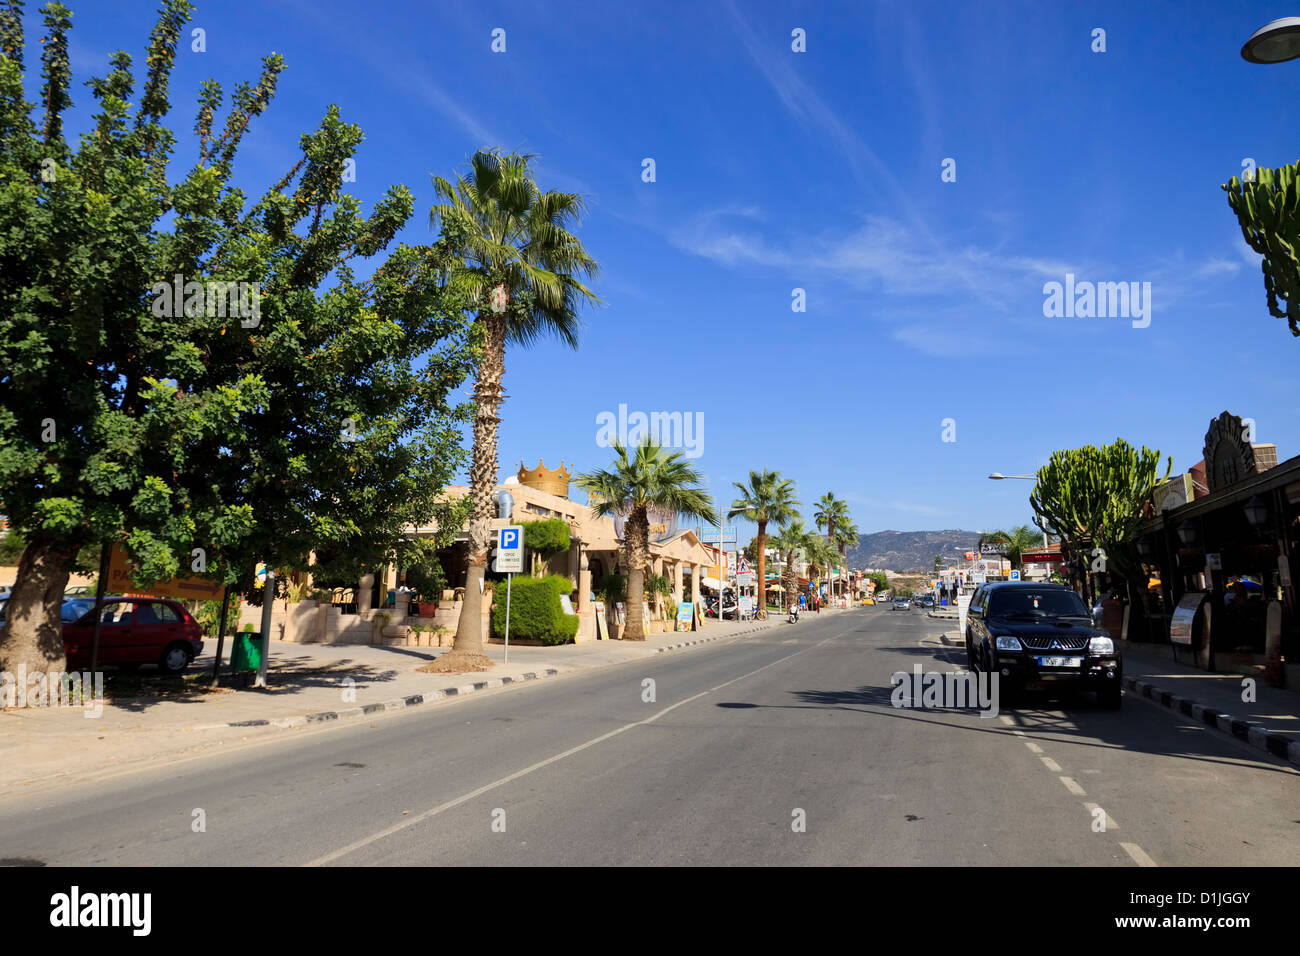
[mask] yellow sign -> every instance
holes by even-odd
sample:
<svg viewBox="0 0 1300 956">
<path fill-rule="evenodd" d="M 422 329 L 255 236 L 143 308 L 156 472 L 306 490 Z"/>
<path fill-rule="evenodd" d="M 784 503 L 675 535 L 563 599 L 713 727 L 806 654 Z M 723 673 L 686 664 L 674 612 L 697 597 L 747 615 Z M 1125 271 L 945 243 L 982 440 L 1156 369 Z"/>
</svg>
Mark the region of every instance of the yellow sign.
<svg viewBox="0 0 1300 956">
<path fill-rule="evenodd" d="M 121 544 L 113 544 L 110 554 L 107 592 L 170 598 L 181 600 L 220 600 L 223 588 L 220 583 L 197 577 L 176 577 L 166 581 L 157 582 L 147 588 L 141 588 L 132 583 L 129 563 Z"/>
</svg>

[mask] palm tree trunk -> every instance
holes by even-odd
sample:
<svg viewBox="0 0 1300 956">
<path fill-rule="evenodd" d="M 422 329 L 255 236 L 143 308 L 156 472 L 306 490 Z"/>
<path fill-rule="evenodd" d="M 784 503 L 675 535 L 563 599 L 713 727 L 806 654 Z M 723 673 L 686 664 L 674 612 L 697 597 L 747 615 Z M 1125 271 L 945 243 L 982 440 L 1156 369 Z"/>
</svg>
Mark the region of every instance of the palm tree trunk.
<svg viewBox="0 0 1300 956">
<path fill-rule="evenodd" d="M 491 540 L 491 523 L 495 515 L 495 487 L 499 469 L 497 435 L 500 419 L 497 414 L 504 397 L 503 387 L 506 323 L 502 316 L 481 312 L 477 318 L 483 329 L 483 356 L 478 369 L 473 393 L 476 407 L 473 425 L 473 443 L 470 485 L 472 508 L 469 523 L 469 559 L 464 598 L 453 647 L 454 651 L 482 653 L 482 586 L 485 576 Z"/>
<path fill-rule="evenodd" d="M 766 520 L 760 520 L 758 524 L 757 543 L 757 566 L 758 594 L 757 599 L 758 616 L 760 620 L 765 620 L 767 616 L 767 589 L 765 573 L 766 569 L 765 555 L 766 545 Z"/>
<path fill-rule="evenodd" d="M 636 508 L 624 524 L 625 545 L 629 570 L 627 585 L 627 626 L 623 636 L 623 640 L 644 641 L 646 637 L 643 609 L 644 595 L 644 573 L 648 563 L 648 517 L 644 508 Z"/>
<path fill-rule="evenodd" d="M 48 539 L 35 535 L 21 554 L 12 595 L 7 603 L 5 624 L 0 630 L 0 670 L 16 674 L 21 666 L 29 674 L 66 671 L 66 660 L 60 611 L 74 551 L 57 547 Z"/>
</svg>

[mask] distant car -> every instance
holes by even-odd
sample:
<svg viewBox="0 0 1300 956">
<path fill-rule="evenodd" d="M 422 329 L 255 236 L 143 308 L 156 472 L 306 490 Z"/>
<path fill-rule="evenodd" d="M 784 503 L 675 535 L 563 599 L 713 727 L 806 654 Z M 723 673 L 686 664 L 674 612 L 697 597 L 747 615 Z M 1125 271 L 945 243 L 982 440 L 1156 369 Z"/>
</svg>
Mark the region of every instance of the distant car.
<svg viewBox="0 0 1300 956">
<path fill-rule="evenodd" d="M 935 599 L 933 595 L 925 595 L 921 602 L 922 606 L 923 607 L 928 609 L 936 607 Z"/>
<path fill-rule="evenodd" d="M 876 602 L 873 597 L 864 597 L 862 600 L 862 606 L 874 606 Z"/>
<path fill-rule="evenodd" d="M 102 609 L 98 654 L 98 664 L 129 668 L 155 663 L 163 674 L 173 675 L 181 674 L 203 650 L 202 628 L 181 603 L 166 599 L 117 597 L 105 599 Z M 69 670 L 89 668 L 91 662 L 94 619 L 94 606 L 91 600 L 78 617 L 62 625 Z"/>
<path fill-rule="evenodd" d="M 894 599 L 892 607 L 894 609 L 909 610 L 911 607 L 911 603 L 909 599 L 903 597 L 899 597 Z"/>
</svg>

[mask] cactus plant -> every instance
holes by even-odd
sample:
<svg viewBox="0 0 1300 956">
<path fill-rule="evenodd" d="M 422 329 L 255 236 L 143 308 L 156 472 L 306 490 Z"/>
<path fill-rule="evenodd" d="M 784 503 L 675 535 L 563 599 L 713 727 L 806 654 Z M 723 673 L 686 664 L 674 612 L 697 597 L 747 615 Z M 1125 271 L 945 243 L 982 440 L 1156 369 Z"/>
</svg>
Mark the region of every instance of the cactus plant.
<svg viewBox="0 0 1300 956">
<path fill-rule="evenodd" d="M 1263 256 L 1262 267 L 1269 311 L 1274 317 L 1286 318 L 1293 336 L 1300 336 L 1300 253 L 1296 250 L 1300 242 L 1300 174 L 1297 163 L 1276 168 L 1256 168 L 1252 181 L 1234 177 L 1222 187 L 1228 194 L 1229 205 L 1237 217 L 1244 239 L 1251 249 Z"/>
</svg>

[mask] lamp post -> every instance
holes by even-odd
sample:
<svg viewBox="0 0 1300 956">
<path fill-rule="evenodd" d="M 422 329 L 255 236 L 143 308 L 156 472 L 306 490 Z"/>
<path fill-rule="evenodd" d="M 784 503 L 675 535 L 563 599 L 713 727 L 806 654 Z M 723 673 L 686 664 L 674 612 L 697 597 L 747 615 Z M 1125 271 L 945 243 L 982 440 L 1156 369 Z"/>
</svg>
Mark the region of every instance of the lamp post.
<svg viewBox="0 0 1300 956">
<path fill-rule="evenodd" d="M 1026 475 L 1022 474 L 1016 475 L 1004 475 L 998 472 L 994 472 L 987 477 L 991 480 L 1020 479 L 1037 481 L 1037 474 Z M 1044 548 L 1049 547 L 1048 535 L 1044 531 L 1043 538 L 1043 544 Z"/>
</svg>

